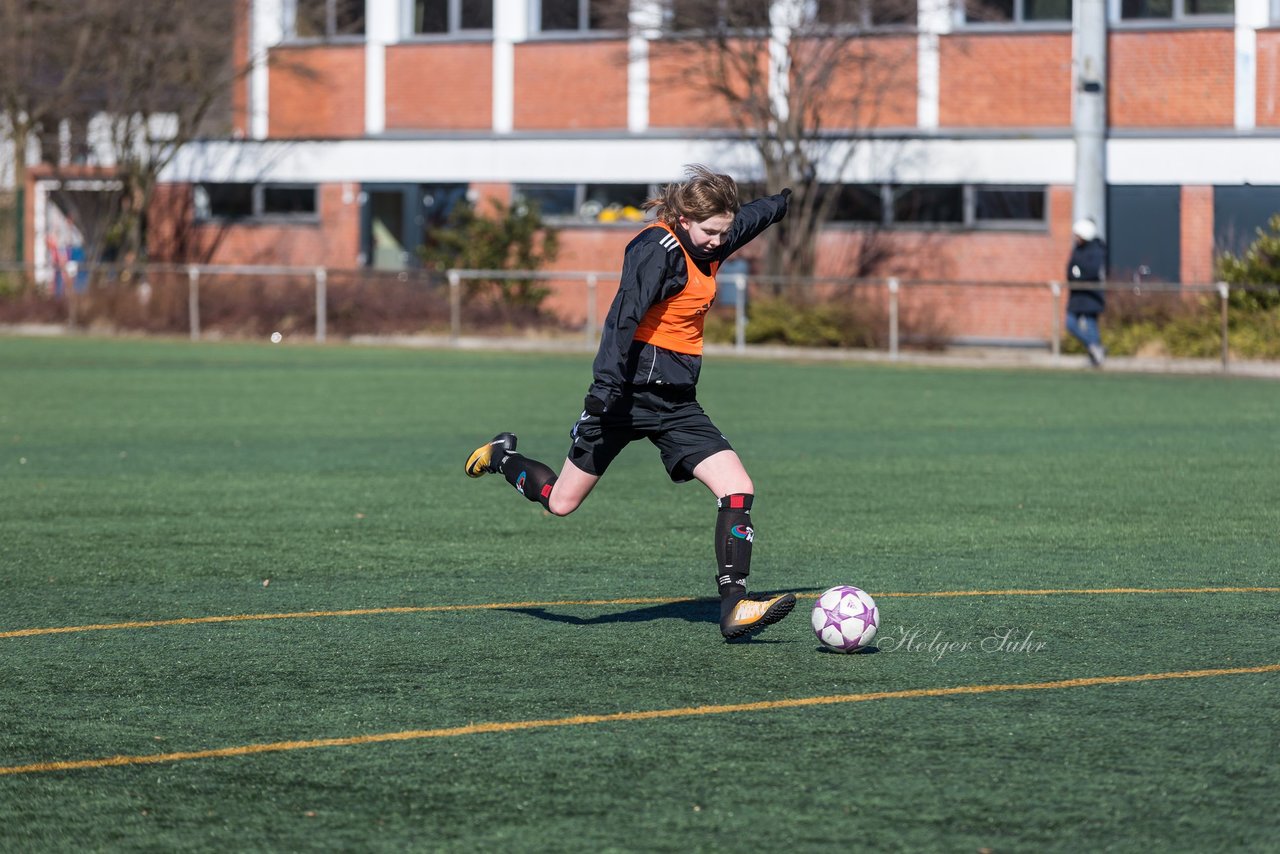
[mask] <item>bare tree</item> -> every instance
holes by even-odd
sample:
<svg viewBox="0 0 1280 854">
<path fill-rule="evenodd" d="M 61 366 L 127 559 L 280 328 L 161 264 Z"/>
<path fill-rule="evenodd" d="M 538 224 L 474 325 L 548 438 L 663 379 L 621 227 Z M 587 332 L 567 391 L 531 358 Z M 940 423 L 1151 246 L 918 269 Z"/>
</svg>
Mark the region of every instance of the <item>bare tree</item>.
<svg viewBox="0 0 1280 854">
<path fill-rule="evenodd" d="M 108 127 L 107 137 L 115 162 L 115 171 L 122 185 L 121 201 L 113 237 L 122 260 L 138 259 L 145 250 L 144 219 L 160 174 L 183 145 L 205 135 L 227 133 L 230 122 L 228 97 L 233 83 L 248 72 L 247 64 L 237 65 L 233 58 L 232 38 L 236 0 L 99 0 L 104 31 L 119 33 L 127 49 L 104 50 L 100 58 L 102 76 L 109 84 L 103 89 L 102 104 Z"/>
<path fill-rule="evenodd" d="M 14 186 L 19 190 L 18 200 L 26 181 L 28 148 L 34 142 L 56 159 L 59 148 L 59 129 L 61 121 L 80 112 L 78 85 L 83 76 L 85 61 L 91 54 L 88 48 L 94 37 L 91 20 L 75 3 L 59 3 L 54 0 L 0 0 L 0 142 L 7 141 L 12 145 Z"/>
<path fill-rule="evenodd" d="M 53 167 L 56 175 L 69 174 L 69 166 L 99 166 L 119 183 L 119 192 L 92 199 L 67 192 L 59 200 L 74 212 L 88 203 L 96 206 L 97 233 L 86 236 L 89 261 L 109 249 L 124 263 L 141 260 L 145 252 L 144 221 L 160 174 L 184 144 L 208 134 L 224 134 L 229 130 L 231 86 L 248 72 L 247 62 L 235 60 L 233 46 L 237 6 L 248 0 L 0 0 L 0 103 L 15 150 L 18 187 L 25 179 L 23 152 L 31 139 L 41 140 L 41 160 Z"/>
<path fill-rule="evenodd" d="M 841 176 L 876 128 L 911 125 L 915 122 L 914 43 L 916 0 L 663 0 L 664 24 L 684 61 L 663 63 L 652 72 L 656 84 L 694 87 L 713 96 L 715 121 L 726 122 L 751 143 L 759 154 L 764 179 L 771 190 L 792 187 L 791 212 L 780 228 L 770 230 L 765 274 L 811 275 L 816 268 L 818 235 L 837 207 L 851 202 L 838 185 L 825 185 L 822 175 Z M 891 255 L 874 216 L 870 216 L 842 275 L 861 276 L 874 272 Z"/>
</svg>

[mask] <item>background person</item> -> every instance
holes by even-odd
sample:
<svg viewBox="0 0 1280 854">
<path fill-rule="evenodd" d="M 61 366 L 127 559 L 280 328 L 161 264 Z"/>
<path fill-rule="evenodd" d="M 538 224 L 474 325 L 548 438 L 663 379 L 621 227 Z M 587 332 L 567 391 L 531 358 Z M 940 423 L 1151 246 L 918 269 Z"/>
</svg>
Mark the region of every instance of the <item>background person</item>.
<svg viewBox="0 0 1280 854">
<path fill-rule="evenodd" d="M 1106 245 L 1099 235 L 1097 225 L 1092 219 L 1085 218 L 1077 221 L 1073 226 L 1074 246 L 1067 265 L 1067 280 L 1071 283 L 1065 322 L 1066 330 L 1085 347 L 1091 364 L 1095 367 L 1101 367 L 1105 359 L 1105 351 L 1101 342 L 1098 319 L 1105 309 L 1105 291 L 1100 287 L 1076 287 L 1075 283 L 1091 282 L 1102 284 L 1106 275 Z"/>
</svg>

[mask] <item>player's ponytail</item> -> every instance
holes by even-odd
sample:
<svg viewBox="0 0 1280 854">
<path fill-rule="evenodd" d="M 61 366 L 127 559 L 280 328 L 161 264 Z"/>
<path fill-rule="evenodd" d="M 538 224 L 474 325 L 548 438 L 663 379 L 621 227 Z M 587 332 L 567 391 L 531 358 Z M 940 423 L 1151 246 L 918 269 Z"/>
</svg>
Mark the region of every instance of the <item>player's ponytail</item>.
<svg viewBox="0 0 1280 854">
<path fill-rule="evenodd" d="M 696 223 L 721 214 L 736 215 L 741 206 L 736 182 L 731 176 L 714 172 L 704 165 L 694 164 L 686 167 L 686 181 L 665 185 L 656 197 L 647 201 L 643 206 L 645 210 L 653 210 L 657 219 L 667 225 L 674 226 L 681 215 Z"/>
</svg>

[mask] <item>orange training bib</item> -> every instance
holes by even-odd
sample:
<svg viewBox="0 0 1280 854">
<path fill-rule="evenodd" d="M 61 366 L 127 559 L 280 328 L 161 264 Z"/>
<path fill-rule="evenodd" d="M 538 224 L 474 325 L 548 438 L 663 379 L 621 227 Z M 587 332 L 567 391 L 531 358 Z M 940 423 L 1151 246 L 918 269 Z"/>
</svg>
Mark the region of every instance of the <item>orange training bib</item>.
<svg viewBox="0 0 1280 854">
<path fill-rule="evenodd" d="M 688 283 L 680 293 L 667 300 L 655 304 L 648 310 L 637 328 L 635 339 L 673 351 L 690 355 L 701 355 L 703 351 L 703 333 L 706 313 L 714 302 L 716 294 L 715 274 L 720 262 L 712 262 L 710 275 L 703 274 L 678 241 L 672 229 L 660 222 L 651 227 L 662 227 L 670 236 L 662 241 L 664 246 L 673 241 L 684 252 L 688 274 Z"/>
</svg>

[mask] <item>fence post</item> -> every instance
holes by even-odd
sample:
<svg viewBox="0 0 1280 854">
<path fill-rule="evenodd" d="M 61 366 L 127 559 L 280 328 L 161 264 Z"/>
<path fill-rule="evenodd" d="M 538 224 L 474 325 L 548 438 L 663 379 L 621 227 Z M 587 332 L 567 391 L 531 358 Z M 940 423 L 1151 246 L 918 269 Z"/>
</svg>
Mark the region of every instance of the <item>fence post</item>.
<svg viewBox="0 0 1280 854">
<path fill-rule="evenodd" d="M 1220 316 L 1221 356 L 1222 370 L 1226 373 L 1229 369 L 1229 342 L 1228 309 L 1229 285 L 1225 282 L 1218 282 L 1217 289 L 1220 299 Z"/>
<path fill-rule="evenodd" d="M 897 360 L 899 356 L 899 280 L 895 277 L 890 277 L 887 282 L 889 299 L 889 353 L 891 359 Z"/>
<path fill-rule="evenodd" d="M 587 294 L 585 338 L 588 346 L 593 345 L 595 341 L 597 310 L 597 276 L 593 273 L 589 273 L 586 278 L 586 290 Z"/>
<path fill-rule="evenodd" d="M 191 264 L 188 268 L 188 300 L 189 332 L 191 341 L 198 341 L 201 334 L 199 308 L 199 268 Z"/>
<path fill-rule="evenodd" d="M 1052 297 L 1051 310 L 1051 353 L 1055 362 L 1060 361 L 1061 349 L 1061 339 L 1062 327 L 1060 306 L 1061 284 L 1053 280 L 1049 285 Z"/>
<path fill-rule="evenodd" d="M 745 352 L 745 338 L 747 321 L 746 308 L 746 294 L 747 280 L 745 274 L 740 273 L 734 277 L 735 287 L 735 350 L 740 353 Z"/>
<path fill-rule="evenodd" d="M 316 267 L 315 272 L 315 306 L 316 312 L 315 337 L 316 343 L 325 343 L 327 330 L 327 270 L 323 267 Z"/>
<path fill-rule="evenodd" d="M 449 270 L 447 274 L 449 286 L 450 320 L 450 342 L 455 345 L 459 343 L 461 326 L 460 281 L 460 274 L 455 270 Z"/>
</svg>

